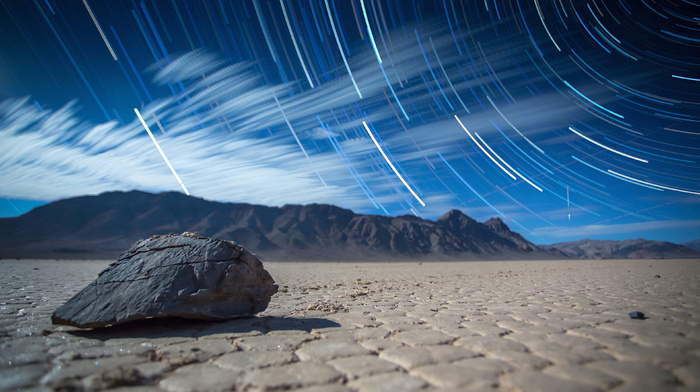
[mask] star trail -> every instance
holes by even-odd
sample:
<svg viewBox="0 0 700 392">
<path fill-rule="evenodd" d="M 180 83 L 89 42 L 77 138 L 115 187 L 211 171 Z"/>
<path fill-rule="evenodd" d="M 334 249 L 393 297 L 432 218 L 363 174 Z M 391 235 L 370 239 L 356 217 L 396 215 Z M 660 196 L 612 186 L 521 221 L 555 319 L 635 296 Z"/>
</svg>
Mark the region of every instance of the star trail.
<svg viewBox="0 0 700 392">
<path fill-rule="evenodd" d="M 396 216 L 410 214 L 433 220 L 454 207 L 480 221 L 498 215 L 529 240 L 539 244 L 586 238 L 603 239 L 646 238 L 680 243 L 700 237 L 700 3 L 687 0 L 649 1 L 434 0 L 429 1 L 331 0 L 175 0 L 87 1 L 32 0 L 0 2 L 0 209 L 3 216 L 15 216 L 40 202 L 113 190 L 180 191 L 211 200 L 274 205 L 320 203 L 334 204 L 362 213 Z"/>
</svg>

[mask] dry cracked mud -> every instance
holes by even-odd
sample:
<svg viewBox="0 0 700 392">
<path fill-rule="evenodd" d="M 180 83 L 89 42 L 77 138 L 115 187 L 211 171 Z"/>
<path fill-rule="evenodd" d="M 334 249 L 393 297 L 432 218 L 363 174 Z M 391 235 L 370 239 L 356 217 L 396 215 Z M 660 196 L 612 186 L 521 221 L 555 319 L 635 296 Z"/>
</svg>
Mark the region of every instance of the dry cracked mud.
<svg viewBox="0 0 700 392">
<path fill-rule="evenodd" d="M 96 277 L 109 261 L 29 260 L 0 260 L 0 390 L 226 391 L 268 391 L 273 390 L 332 391 L 492 390 L 497 391 L 700 391 L 700 260 L 603 260 L 416 263 L 264 263 L 280 287 L 266 311 L 254 317 L 218 322 L 175 320 L 150 320 L 90 331 L 50 324 L 50 313 Z M 632 311 L 644 312 L 645 319 L 629 318 Z"/>
</svg>

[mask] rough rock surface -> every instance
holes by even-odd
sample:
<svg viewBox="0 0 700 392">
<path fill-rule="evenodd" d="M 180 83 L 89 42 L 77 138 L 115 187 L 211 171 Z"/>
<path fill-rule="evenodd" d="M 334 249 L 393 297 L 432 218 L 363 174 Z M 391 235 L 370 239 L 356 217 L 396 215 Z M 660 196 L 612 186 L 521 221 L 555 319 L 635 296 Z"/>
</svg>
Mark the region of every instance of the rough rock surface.
<svg viewBox="0 0 700 392">
<path fill-rule="evenodd" d="M 97 279 L 56 310 L 52 316 L 52 323 L 88 328 L 102 327 L 134 320 L 150 318 L 178 317 L 194 319 L 223 320 L 253 314 L 265 310 L 271 298 L 279 288 L 257 257 L 234 242 L 206 238 L 190 233 L 179 235 L 154 236 L 148 239 L 139 241 L 119 256 L 118 260 L 100 273 Z"/>
</svg>

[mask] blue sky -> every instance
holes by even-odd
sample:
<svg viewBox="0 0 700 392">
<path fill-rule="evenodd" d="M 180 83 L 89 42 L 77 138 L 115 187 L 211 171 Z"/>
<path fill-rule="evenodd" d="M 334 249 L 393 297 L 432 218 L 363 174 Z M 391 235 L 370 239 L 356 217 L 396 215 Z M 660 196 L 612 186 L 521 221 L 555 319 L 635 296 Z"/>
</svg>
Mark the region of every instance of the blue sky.
<svg viewBox="0 0 700 392">
<path fill-rule="evenodd" d="M 538 244 L 590 238 L 607 239 L 643 238 L 681 242 L 700 238 L 700 33 L 697 22 L 700 7 L 688 3 L 469 1 L 319 1 L 263 0 L 230 2 L 211 0 L 199 2 L 135 0 L 129 2 L 36 0 L 29 2 L 3 2 L 0 6 L 0 169 L 0 216 L 16 216 L 39 204 L 63 198 L 115 190 L 178 191 L 211 200 L 272 205 L 320 203 L 336 204 L 359 213 L 390 215 L 412 214 L 433 220 L 454 207 L 480 221 L 499 216 L 513 229 Z"/>
</svg>

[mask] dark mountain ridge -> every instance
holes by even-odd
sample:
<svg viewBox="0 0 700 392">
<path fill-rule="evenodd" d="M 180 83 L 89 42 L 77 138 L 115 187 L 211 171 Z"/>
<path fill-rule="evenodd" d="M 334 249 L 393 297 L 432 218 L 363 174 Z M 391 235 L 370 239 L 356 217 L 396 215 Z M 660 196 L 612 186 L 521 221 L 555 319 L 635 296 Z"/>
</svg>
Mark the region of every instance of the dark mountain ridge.
<svg viewBox="0 0 700 392">
<path fill-rule="evenodd" d="M 498 217 L 481 224 L 457 210 L 452 210 L 434 221 L 408 215 L 395 217 L 356 214 L 352 211 L 331 205 L 318 204 L 271 207 L 241 203 L 224 203 L 208 201 L 174 192 L 155 194 L 137 191 L 125 192 L 109 192 L 94 196 L 85 196 L 61 200 L 38 207 L 19 217 L 0 219 L 0 257 L 43 258 L 115 258 L 137 240 L 157 234 L 196 232 L 203 236 L 235 241 L 268 260 L 384 260 L 423 259 L 427 260 L 538 259 L 564 258 L 558 250 L 545 250 L 529 242 L 517 233 L 512 232 Z"/>
<path fill-rule="evenodd" d="M 685 246 L 663 241 L 654 241 L 639 238 L 641 239 L 630 239 L 621 241 L 603 240 L 595 240 L 585 239 L 577 241 L 560 243 L 544 246 L 545 249 L 556 250 L 560 251 L 570 257 L 582 259 L 654 259 L 667 258 L 671 259 L 690 258 L 700 258 L 700 253 Z"/>
<path fill-rule="evenodd" d="M 699 239 L 691 241 L 680 244 L 688 248 L 695 250 L 696 252 L 700 252 L 700 239 Z"/>
</svg>

